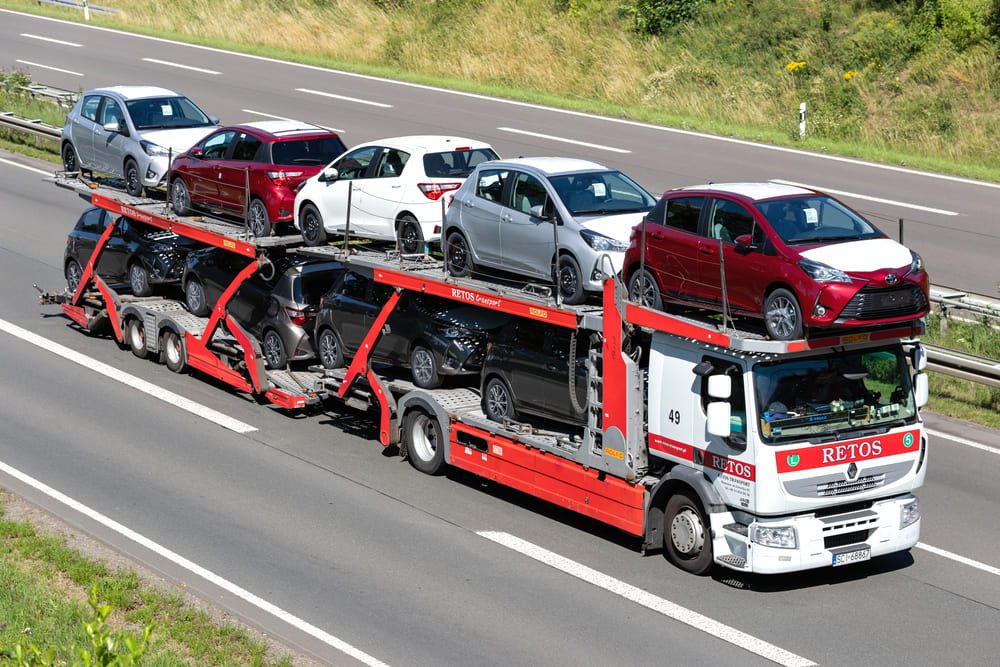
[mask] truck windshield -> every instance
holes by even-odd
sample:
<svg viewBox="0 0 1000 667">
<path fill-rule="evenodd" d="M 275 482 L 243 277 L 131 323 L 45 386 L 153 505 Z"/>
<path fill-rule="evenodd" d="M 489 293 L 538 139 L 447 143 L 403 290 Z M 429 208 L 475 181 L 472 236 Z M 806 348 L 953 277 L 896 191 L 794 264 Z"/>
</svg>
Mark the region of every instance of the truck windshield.
<svg viewBox="0 0 1000 667">
<path fill-rule="evenodd" d="M 916 412 L 908 368 L 901 346 L 841 352 L 813 358 L 760 363 L 754 369 L 760 429 L 765 441 L 775 444 L 794 439 L 826 440 L 850 437 L 853 430 L 907 423 L 914 419 Z"/>
</svg>

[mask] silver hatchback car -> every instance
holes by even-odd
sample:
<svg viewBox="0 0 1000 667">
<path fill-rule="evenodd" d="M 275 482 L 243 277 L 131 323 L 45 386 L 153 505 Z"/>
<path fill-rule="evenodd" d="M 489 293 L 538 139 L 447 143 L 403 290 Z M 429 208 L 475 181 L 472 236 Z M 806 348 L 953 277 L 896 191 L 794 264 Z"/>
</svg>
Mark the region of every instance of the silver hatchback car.
<svg viewBox="0 0 1000 667">
<path fill-rule="evenodd" d="M 632 229 L 654 205 L 656 200 L 641 186 L 621 172 L 590 161 L 570 158 L 539 157 L 487 162 L 480 164 L 457 191 L 447 213 L 442 236 L 448 270 L 455 277 L 479 274 L 483 268 L 505 271 L 520 277 L 558 283 L 559 293 L 567 304 L 583 303 L 587 293 L 601 290 L 604 274 L 615 274 L 621 270 Z"/>
<path fill-rule="evenodd" d="M 208 116 L 190 99 L 168 89 L 148 86 L 115 86 L 85 91 L 67 117 L 62 133 L 61 152 L 64 169 L 71 172 L 81 170 L 97 171 L 123 178 L 129 195 L 140 196 L 144 187 L 155 187 L 161 184 L 168 170 L 170 157 L 186 150 L 217 127 L 218 118 Z"/>
</svg>

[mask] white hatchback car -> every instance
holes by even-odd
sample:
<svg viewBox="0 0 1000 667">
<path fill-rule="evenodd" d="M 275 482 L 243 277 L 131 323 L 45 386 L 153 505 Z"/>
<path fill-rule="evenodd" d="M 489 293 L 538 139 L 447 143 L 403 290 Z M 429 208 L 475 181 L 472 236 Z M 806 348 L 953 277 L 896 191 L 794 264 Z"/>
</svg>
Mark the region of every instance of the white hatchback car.
<svg viewBox="0 0 1000 667">
<path fill-rule="evenodd" d="M 401 251 L 408 254 L 423 252 L 425 244 L 440 240 L 442 221 L 442 197 L 447 193 L 458 189 L 477 164 L 499 158 L 491 146 L 480 141 L 456 137 L 419 135 L 378 140 L 357 146 L 336 159 L 318 174 L 305 181 L 296 195 L 294 210 L 294 226 L 300 230 L 307 246 L 325 243 L 328 234 L 343 233 L 348 225 L 350 235 L 379 240 L 398 240 Z M 351 202 L 348 222 L 348 192 Z"/>
</svg>

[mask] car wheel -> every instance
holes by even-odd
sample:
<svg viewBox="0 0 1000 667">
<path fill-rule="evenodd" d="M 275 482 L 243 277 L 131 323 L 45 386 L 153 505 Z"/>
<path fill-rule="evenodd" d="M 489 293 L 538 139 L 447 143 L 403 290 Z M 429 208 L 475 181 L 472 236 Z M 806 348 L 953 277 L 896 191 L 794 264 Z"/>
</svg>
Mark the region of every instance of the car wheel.
<svg viewBox="0 0 1000 667">
<path fill-rule="evenodd" d="M 634 273 L 629 280 L 628 287 L 628 294 L 629 300 L 640 304 L 647 307 L 659 310 L 663 309 L 662 299 L 660 291 L 655 281 L 649 271 L 642 269 Z"/>
<path fill-rule="evenodd" d="M 208 306 L 206 297 L 203 285 L 198 278 L 190 278 L 185 284 L 184 289 L 185 303 L 190 312 L 197 316 L 207 316 L 210 310 Z"/>
<path fill-rule="evenodd" d="M 429 349 L 421 345 L 413 347 L 410 357 L 410 363 L 411 371 L 415 384 L 419 387 L 427 389 L 431 389 L 439 387 L 441 383 L 441 379 L 433 353 Z"/>
<path fill-rule="evenodd" d="M 713 554 L 710 527 L 699 502 L 691 497 L 687 492 L 678 492 L 668 500 L 664 513 L 664 523 L 663 530 L 665 554 L 670 562 L 686 572 L 698 575 L 707 573 L 713 564 Z"/>
<path fill-rule="evenodd" d="M 300 228 L 305 244 L 312 247 L 321 245 L 325 243 L 327 236 L 322 217 L 317 208 L 312 204 L 305 204 L 300 211 Z"/>
<path fill-rule="evenodd" d="M 133 354 L 137 357 L 142 359 L 147 357 L 148 353 L 146 345 L 144 327 L 142 322 L 137 317 L 130 317 L 126 324 L 126 340 Z"/>
<path fill-rule="evenodd" d="M 62 148 L 62 158 L 64 170 L 66 172 L 77 172 L 79 169 L 79 165 L 76 152 L 72 144 L 68 142 L 65 142 Z"/>
<path fill-rule="evenodd" d="M 152 294 L 152 289 L 149 282 L 148 272 L 143 264 L 139 261 L 134 261 L 129 268 L 129 281 L 133 294 L 136 296 L 144 297 Z"/>
<path fill-rule="evenodd" d="M 272 227 L 266 207 L 262 200 L 254 198 L 252 201 L 248 210 L 248 226 L 253 235 L 258 238 L 270 236 L 272 231 Z"/>
<path fill-rule="evenodd" d="M 458 232 L 453 232 L 447 237 L 446 248 L 446 262 L 449 274 L 456 277 L 467 277 L 473 273 L 473 266 L 467 242 L 464 236 Z"/>
<path fill-rule="evenodd" d="M 512 394 L 506 383 L 498 377 L 491 377 L 484 387 L 482 400 L 483 404 L 483 411 L 490 420 L 502 423 L 507 419 L 514 419 L 516 414 Z"/>
<path fill-rule="evenodd" d="M 284 345 L 280 335 L 274 329 L 268 329 L 265 334 L 262 343 L 265 364 L 268 369 L 283 369 L 287 364 L 287 357 Z"/>
<path fill-rule="evenodd" d="M 583 286 L 583 277 L 578 263 L 571 255 L 561 255 L 559 259 L 557 286 L 565 304 L 580 304 L 585 300 L 586 296 Z"/>
<path fill-rule="evenodd" d="M 334 369 L 339 368 L 344 364 L 343 353 L 343 347 L 339 337 L 336 332 L 329 328 L 325 328 L 320 331 L 317 341 L 318 353 L 319 359 L 323 367 L 327 369 Z"/>
<path fill-rule="evenodd" d="M 83 269 L 77 260 L 73 259 L 69 259 L 66 264 L 64 273 L 69 291 L 75 293 L 75 292 L 79 285 L 83 275 Z"/>
<path fill-rule="evenodd" d="M 173 212 L 179 216 L 185 216 L 191 211 L 191 202 L 190 193 L 184 180 L 178 177 L 173 181 L 171 186 L 170 201 Z"/>
<path fill-rule="evenodd" d="M 173 331 L 168 330 L 163 335 L 161 341 L 161 351 L 162 359 L 169 370 L 175 373 L 181 373 L 184 367 L 184 353 L 183 342 L 178 334 Z"/>
<path fill-rule="evenodd" d="M 444 449 L 446 445 L 440 425 L 437 419 L 420 410 L 414 409 L 407 413 L 404 422 L 402 434 L 411 465 L 418 470 L 430 475 L 438 475 L 444 467 Z"/>
<path fill-rule="evenodd" d="M 126 192 L 133 197 L 140 197 L 144 193 L 138 166 L 134 159 L 128 157 L 124 164 L 124 175 Z"/>
<path fill-rule="evenodd" d="M 412 215 L 406 214 L 401 217 L 397 229 L 397 234 L 400 251 L 404 254 L 415 254 L 422 253 L 424 249 L 424 241 L 421 227 L 416 219 Z"/>
<path fill-rule="evenodd" d="M 801 310 L 794 294 L 785 288 L 777 288 L 767 296 L 764 306 L 764 318 L 765 326 L 768 336 L 775 340 L 793 340 L 801 338 L 803 334 L 803 326 Z"/>
</svg>

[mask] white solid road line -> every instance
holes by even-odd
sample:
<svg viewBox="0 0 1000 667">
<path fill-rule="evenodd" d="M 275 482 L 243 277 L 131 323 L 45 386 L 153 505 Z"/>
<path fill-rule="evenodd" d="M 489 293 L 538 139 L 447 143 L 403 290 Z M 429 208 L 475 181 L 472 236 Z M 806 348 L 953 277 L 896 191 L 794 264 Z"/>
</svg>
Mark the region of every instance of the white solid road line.
<svg viewBox="0 0 1000 667">
<path fill-rule="evenodd" d="M 631 153 L 630 150 L 623 149 L 592 143 L 528 131 L 507 127 L 497 127 L 498 130 L 560 142 L 572 144 L 607 151 L 624 154 Z"/>
<path fill-rule="evenodd" d="M 383 108 L 392 108 L 393 105 L 357 98 L 335 94 L 327 92 L 303 88 L 295 88 L 296 91 L 335 99 Z"/>
<path fill-rule="evenodd" d="M 6 164 L 12 166 L 47 176 L 52 176 L 55 171 L 47 171 L 26 165 L 4 158 L 0 158 L 0 163 Z"/>
<path fill-rule="evenodd" d="M 214 75 L 219 75 L 222 73 L 218 71 L 183 64 L 145 57 L 141 59 L 146 62 L 193 71 Z"/>
<path fill-rule="evenodd" d="M 963 556 L 958 555 L 948 551 L 919 542 L 916 547 L 945 558 L 950 559 L 963 564 L 1000 577 L 1000 568 L 985 564 Z"/>
<path fill-rule="evenodd" d="M 57 39 L 28 33 L 20 33 L 20 36 L 37 40 L 78 48 L 84 46 L 81 44 Z"/>
<path fill-rule="evenodd" d="M 812 661 L 729 626 L 576 562 L 505 532 L 479 531 L 478 535 L 607 591 L 673 619 L 712 636 L 786 667 L 807 667 L 817 664 Z"/>
<path fill-rule="evenodd" d="M 977 442 L 956 436 L 932 429 L 924 428 L 926 434 L 941 438 L 947 439 L 963 445 L 969 446 L 987 452 L 1000 455 L 1000 448 L 991 447 Z"/>
<path fill-rule="evenodd" d="M 248 114 L 257 115 L 269 118 L 294 122 L 309 122 L 307 121 L 297 121 L 299 120 L 281 116 L 249 109 L 242 109 L 241 111 Z M 346 131 L 339 129 L 314 123 L 308 123 L 310 124 L 320 128 L 329 130 L 336 133 L 343 133 Z"/>
<path fill-rule="evenodd" d="M 818 186 L 800 183 L 781 179 L 770 179 L 771 182 L 775 183 L 808 188 L 825 192 L 859 199 L 892 205 L 948 216 L 958 216 L 959 213 L 951 211 L 887 199 L 844 191 Z"/>
<path fill-rule="evenodd" d="M 388 665 L 340 639 L 278 607 L 220 576 L 204 568 L 125 526 L 1 461 L 1 471 L 66 506 L 179 566 L 303 632 L 371 667 L 388 667 Z"/>
<path fill-rule="evenodd" d="M 256 431 L 255 427 L 200 404 L 175 393 L 89 357 L 0 318 L 0 330 L 36 346 L 144 393 L 237 433 L 243 434 Z"/>
<path fill-rule="evenodd" d="M 76 76 L 83 76 L 83 74 L 75 71 L 60 68 L 24 60 L 19 59 L 15 61 L 17 62 L 31 67 L 35 67 Z"/>
</svg>

